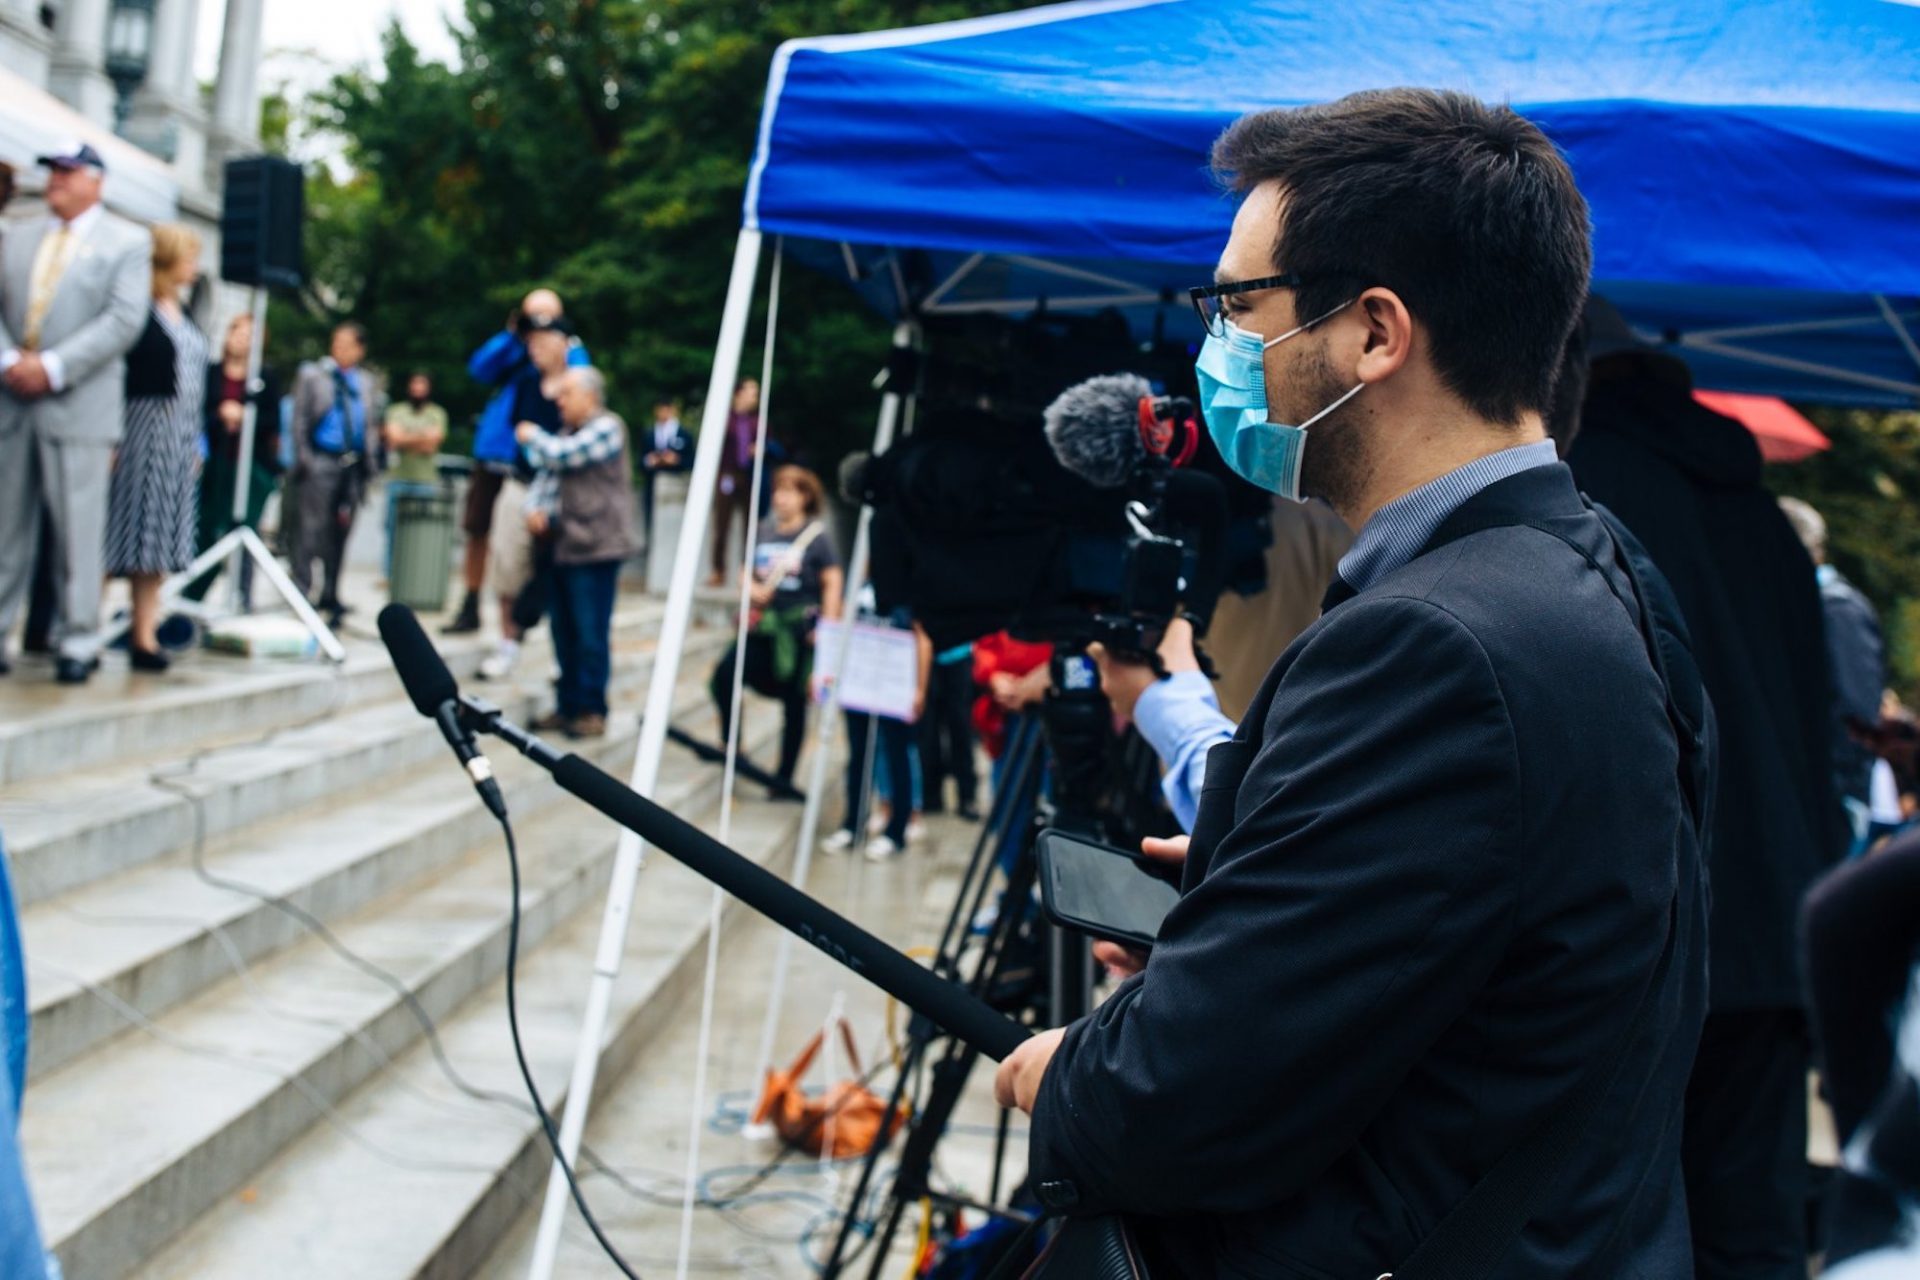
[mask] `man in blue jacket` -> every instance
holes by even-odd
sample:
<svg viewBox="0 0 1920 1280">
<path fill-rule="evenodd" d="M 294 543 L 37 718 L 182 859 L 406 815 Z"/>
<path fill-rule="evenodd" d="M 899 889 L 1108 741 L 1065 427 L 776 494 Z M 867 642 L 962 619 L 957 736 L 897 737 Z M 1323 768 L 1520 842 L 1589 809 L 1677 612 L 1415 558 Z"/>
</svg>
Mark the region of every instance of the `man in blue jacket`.
<svg viewBox="0 0 1920 1280">
<path fill-rule="evenodd" d="M 532 290 L 509 317 L 506 327 L 483 343 L 469 359 L 468 370 L 473 379 L 495 389 L 476 425 L 473 453 L 474 461 L 463 512 L 465 596 L 455 618 L 442 629 L 444 634 L 469 634 L 480 629 L 479 596 L 485 577 L 493 510 L 503 484 L 520 458 L 512 412 L 516 381 L 529 362 L 523 334 L 527 324 L 554 321 L 564 314 L 563 302 L 554 290 L 543 288 Z M 585 345 L 575 340 L 569 350 L 568 363 L 576 367 L 591 364 Z"/>
<path fill-rule="evenodd" d="M 1628 535 L 1583 503 L 1541 423 L 1590 272 L 1588 213 L 1563 159 L 1531 123 L 1458 94 L 1396 89 L 1241 119 L 1215 145 L 1215 166 L 1244 197 L 1213 286 L 1194 291 L 1208 333 L 1197 367 L 1208 428 L 1235 471 L 1282 496 L 1323 498 L 1358 532 L 1317 622 L 1284 651 L 1232 740 L 1210 751 L 1178 901 L 1146 966 L 1087 1019 L 1035 1037 L 1001 1065 L 997 1094 L 1031 1113 L 1030 1177 L 1042 1202 L 1069 1213 L 1124 1213 L 1161 1271 L 1181 1276 L 1665 1280 L 1692 1273 L 1679 1155 L 1682 1102 L 1704 1011 L 1706 895 L 1698 831 L 1710 802 L 1710 714 L 1668 589 Z"/>
</svg>

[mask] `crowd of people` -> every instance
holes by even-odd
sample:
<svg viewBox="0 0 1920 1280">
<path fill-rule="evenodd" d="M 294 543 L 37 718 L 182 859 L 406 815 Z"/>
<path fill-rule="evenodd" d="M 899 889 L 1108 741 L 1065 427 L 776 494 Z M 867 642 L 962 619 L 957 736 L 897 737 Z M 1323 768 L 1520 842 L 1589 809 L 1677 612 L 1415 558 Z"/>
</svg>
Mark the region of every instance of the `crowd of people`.
<svg viewBox="0 0 1920 1280">
<path fill-rule="evenodd" d="M 385 472 L 385 561 L 390 578 L 403 501 L 444 492 L 438 460 L 450 427 L 427 371 L 411 372 L 394 400 L 368 364 L 368 331 L 351 318 L 333 326 L 325 355 L 300 365 L 282 397 L 280 380 L 257 364 L 253 317 L 235 315 L 214 351 L 188 308 L 202 275 L 200 239 L 186 226 L 139 228 L 105 209 L 106 162 L 94 148 L 81 144 L 45 157 L 47 215 L 9 222 L 0 252 L 0 636 L 0 675 L 12 670 L 5 640 L 25 611 L 24 650 L 51 654 L 59 683 L 86 684 L 112 634 L 102 616 L 105 583 L 128 581 L 125 645 L 131 671 L 158 675 L 172 665 L 161 639 L 163 586 L 239 525 L 257 530 L 277 493 L 280 542 L 293 584 L 336 630 L 353 607 L 343 591 L 349 541 L 371 484 Z M 477 631 L 482 585 L 497 596 L 501 635 L 481 674 L 509 676 L 526 630 L 547 618 L 554 637 L 558 710 L 544 725 L 582 738 L 604 734 L 613 600 L 620 566 L 640 547 L 625 423 L 607 407 L 607 388 L 551 290 L 536 290 L 474 355 L 469 372 L 494 392 L 478 424 L 465 515 L 464 597 L 448 632 Z M 671 398 L 658 400 L 643 462 L 650 516 L 652 475 L 689 467 L 691 447 Z M 182 588 L 184 598 L 204 601 L 225 565 L 217 562 Z M 241 556 L 240 598 L 251 601 L 252 563 Z M 255 422 L 250 450 L 243 443 L 250 409 Z"/>
</svg>

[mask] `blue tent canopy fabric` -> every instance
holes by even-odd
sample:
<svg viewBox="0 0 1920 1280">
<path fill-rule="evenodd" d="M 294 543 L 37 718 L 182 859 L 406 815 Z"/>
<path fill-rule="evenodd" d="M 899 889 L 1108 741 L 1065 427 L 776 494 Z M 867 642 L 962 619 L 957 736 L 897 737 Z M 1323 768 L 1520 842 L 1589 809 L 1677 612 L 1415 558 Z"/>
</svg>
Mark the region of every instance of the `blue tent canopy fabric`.
<svg viewBox="0 0 1920 1280">
<path fill-rule="evenodd" d="M 939 302 L 980 305 L 996 280 L 1005 302 L 1047 296 L 1055 306 L 1119 304 L 1142 319 L 1210 274 L 1233 212 L 1206 169 L 1210 142 L 1247 110 L 1328 100 L 1359 89 L 1404 84 L 1460 89 L 1520 109 L 1563 148 L 1594 211 L 1596 283 L 1648 337 L 1675 342 L 1704 385 L 1812 400 L 1911 405 L 1920 391 L 1920 104 L 1920 5 L 1899 0 L 1725 0 L 1677 5 L 1668 0 L 1365 0 L 1309 7 L 1286 0 L 1089 0 L 924 28 L 789 42 L 776 57 L 743 216 L 746 227 L 797 238 L 928 250 L 961 279 Z"/>
</svg>

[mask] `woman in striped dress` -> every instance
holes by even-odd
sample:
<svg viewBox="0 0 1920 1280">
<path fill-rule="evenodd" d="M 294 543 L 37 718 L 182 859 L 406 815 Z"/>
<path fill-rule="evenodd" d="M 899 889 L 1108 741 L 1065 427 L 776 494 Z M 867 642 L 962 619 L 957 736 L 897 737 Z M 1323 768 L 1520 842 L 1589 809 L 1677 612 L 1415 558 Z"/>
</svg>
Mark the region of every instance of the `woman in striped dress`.
<svg viewBox="0 0 1920 1280">
<path fill-rule="evenodd" d="M 153 302 L 147 327 L 126 358 L 125 428 L 113 472 L 106 549 L 107 575 L 130 578 L 133 609 L 129 646 L 131 666 L 138 671 L 164 672 L 169 664 L 157 641 L 161 585 L 167 576 L 189 567 L 194 555 L 200 435 L 208 349 L 206 339 L 186 315 L 180 299 L 199 277 L 200 240 L 191 230 L 174 223 L 154 227 L 152 265 Z"/>
</svg>

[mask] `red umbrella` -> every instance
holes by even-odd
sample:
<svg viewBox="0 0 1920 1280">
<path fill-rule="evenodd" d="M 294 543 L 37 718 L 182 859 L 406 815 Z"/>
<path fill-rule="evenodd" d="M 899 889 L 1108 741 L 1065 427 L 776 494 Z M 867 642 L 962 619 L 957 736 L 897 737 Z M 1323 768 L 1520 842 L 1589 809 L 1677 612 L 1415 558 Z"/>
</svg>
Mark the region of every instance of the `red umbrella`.
<svg viewBox="0 0 1920 1280">
<path fill-rule="evenodd" d="M 1709 408 L 1739 421 L 1756 437 L 1765 460 L 1769 462 L 1795 462 L 1829 449 L 1832 443 L 1818 428 L 1784 401 L 1778 398 L 1735 393 L 1697 390 L 1693 393 L 1697 401 Z"/>
</svg>

